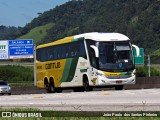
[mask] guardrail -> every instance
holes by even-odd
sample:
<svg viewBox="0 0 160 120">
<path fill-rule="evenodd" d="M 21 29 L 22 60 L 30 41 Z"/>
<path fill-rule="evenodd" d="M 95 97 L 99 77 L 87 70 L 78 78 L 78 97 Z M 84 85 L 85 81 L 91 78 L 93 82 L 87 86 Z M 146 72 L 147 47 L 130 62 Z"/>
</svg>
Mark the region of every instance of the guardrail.
<svg viewBox="0 0 160 120">
<path fill-rule="evenodd" d="M 11 87 L 27 87 L 34 86 L 34 82 L 32 81 L 14 81 L 16 82 L 11 81 L 9 82 L 8 82 Z"/>
<path fill-rule="evenodd" d="M 145 89 L 149 88 L 147 89 L 152 88 L 160 88 L 160 76 L 156 76 L 158 77 L 137 77 L 136 80 L 136 84 L 134 85 L 126 85 L 125 84 L 124 89 Z"/>
<path fill-rule="evenodd" d="M 26 66 L 34 66 L 34 63 L 32 62 L 0 62 L 0 65 L 13 65 Z"/>
</svg>

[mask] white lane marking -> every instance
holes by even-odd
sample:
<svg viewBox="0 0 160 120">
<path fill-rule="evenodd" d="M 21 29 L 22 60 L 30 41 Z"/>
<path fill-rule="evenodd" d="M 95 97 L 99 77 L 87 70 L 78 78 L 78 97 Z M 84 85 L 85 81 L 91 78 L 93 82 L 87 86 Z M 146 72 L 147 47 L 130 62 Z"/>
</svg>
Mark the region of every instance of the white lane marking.
<svg viewBox="0 0 160 120">
<path fill-rule="evenodd" d="M 128 95 L 141 94 L 160 94 L 160 89 L 143 89 L 139 90 L 129 90 L 115 91 L 105 91 L 101 94 L 117 95 Z M 107 94 L 107 92 L 108 92 L 108 93 Z"/>
</svg>

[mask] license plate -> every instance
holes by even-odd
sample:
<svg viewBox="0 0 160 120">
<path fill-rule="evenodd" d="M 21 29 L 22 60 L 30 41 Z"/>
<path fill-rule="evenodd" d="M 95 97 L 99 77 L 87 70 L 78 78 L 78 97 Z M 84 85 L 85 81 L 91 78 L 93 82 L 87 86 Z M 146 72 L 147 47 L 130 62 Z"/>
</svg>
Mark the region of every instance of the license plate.
<svg viewBox="0 0 160 120">
<path fill-rule="evenodd" d="M 117 80 L 116 83 L 118 84 L 122 83 L 122 80 Z"/>
</svg>

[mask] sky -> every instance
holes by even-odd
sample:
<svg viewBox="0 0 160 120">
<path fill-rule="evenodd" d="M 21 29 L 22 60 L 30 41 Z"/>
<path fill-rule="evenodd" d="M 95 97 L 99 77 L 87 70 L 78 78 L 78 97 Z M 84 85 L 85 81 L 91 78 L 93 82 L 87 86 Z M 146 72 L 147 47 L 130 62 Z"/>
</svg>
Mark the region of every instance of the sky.
<svg viewBox="0 0 160 120">
<path fill-rule="evenodd" d="M 69 1 L 70 0 L 0 0 L 0 25 L 8 26 L 23 27 L 28 23 L 30 23 L 34 18 L 38 17 L 38 14 L 36 13 L 44 13 L 42 12 L 47 11 L 54 8 L 58 5 L 64 4 L 65 3 Z"/>
</svg>

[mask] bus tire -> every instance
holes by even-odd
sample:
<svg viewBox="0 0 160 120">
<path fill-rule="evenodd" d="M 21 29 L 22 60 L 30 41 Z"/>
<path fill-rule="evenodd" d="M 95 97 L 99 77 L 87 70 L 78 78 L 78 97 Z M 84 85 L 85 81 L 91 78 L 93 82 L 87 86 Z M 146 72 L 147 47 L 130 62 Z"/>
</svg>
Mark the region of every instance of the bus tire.
<svg viewBox="0 0 160 120">
<path fill-rule="evenodd" d="M 123 85 L 117 85 L 116 87 L 115 85 L 115 90 L 123 90 Z"/>
<path fill-rule="evenodd" d="M 90 86 L 89 83 L 87 76 L 84 76 L 83 81 L 84 92 L 85 91 L 92 91 L 93 89 L 94 88 Z"/>
<path fill-rule="evenodd" d="M 55 85 L 54 84 L 54 80 L 51 80 L 49 84 L 49 87 L 50 93 L 55 93 L 56 91 Z"/>
<path fill-rule="evenodd" d="M 44 88 L 45 88 L 47 93 L 51 93 L 50 86 L 47 79 L 45 79 L 44 82 Z"/>
</svg>

